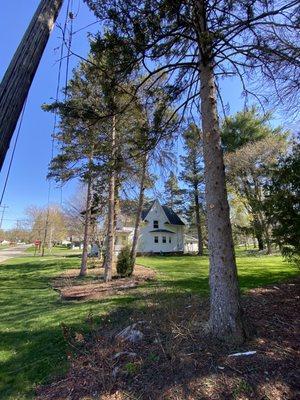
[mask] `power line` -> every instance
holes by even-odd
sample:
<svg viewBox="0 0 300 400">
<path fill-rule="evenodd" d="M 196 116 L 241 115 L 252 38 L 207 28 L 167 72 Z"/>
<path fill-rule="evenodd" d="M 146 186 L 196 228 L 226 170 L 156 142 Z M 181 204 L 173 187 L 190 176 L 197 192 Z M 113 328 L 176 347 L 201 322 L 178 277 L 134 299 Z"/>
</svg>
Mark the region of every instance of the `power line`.
<svg viewBox="0 0 300 400">
<path fill-rule="evenodd" d="M 73 19 L 75 18 L 73 12 L 72 13 L 73 5 L 73 0 L 71 0 L 71 5 L 70 3 L 71 9 L 71 11 L 67 10 L 68 15 L 70 20 L 70 27 L 67 49 L 66 71 L 65 80 L 65 101 L 67 97 L 68 80 L 69 68 L 69 63 L 71 51 L 72 38 L 73 32 Z"/>
<path fill-rule="evenodd" d="M 95 24 L 100 22 L 100 20 L 96 20 L 96 21 L 85 26 L 73 32 L 73 36 L 74 35 L 79 32 L 93 25 L 95 25 Z"/>
<path fill-rule="evenodd" d="M 64 48 L 65 38 L 67 26 L 68 18 L 70 12 L 70 8 L 71 0 L 68 0 L 65 19 L 63 29 L 63 34 L 61 46 L 60 51 L 60 59 L 59 64 L 57 84 L 56 91 L 56 103 L 58 100 L 60 87 L 61 77 L 62 64 Z M 44 256 L 45 246 L 45 241 L 46 241 L 49 222 L 49 207 L 50 203 L 51 185 L 51 180 L 49 179 L 48 187 L 47 206 L 47 211 L 44 230 L 44 237 L 42 243 L 42 256 Z M 54 148 L 55 134 L 57 119 L 57 109 L 55 109 L 54 118 L 54 122 L 52 134 L 51 155 L 51 162 L 54 156 Z"/>
<path fill-rule="evenodd" d="M 73 32 L 73 21 L 77 16 L 79 11 L 80 3 L 79 4 L 76 16 L 74 16 L 73 11 L 73 0 L 71 0 L 71 4 L 68 3 L 67 14 L 69 16 L 70 22 L 70 28 L 68 41 L 67 50 L 66 66 L 65 81 L 65 102 L 67 98 L 68 86 L 69 66 L 69 65 L 71 53 L 71 49 Z M 60 204 L 62 207 L 63 201 L 63 184 L 61 184 L 60 189 Z M 63 33 L 63 40 L 66 39 L 64 38 L 65 34 L 65 33 Z M 70 5 L 70 9 L 69 11 L 69 7 Z"/>
<path fill-rule="evenodd" d="M 8 181 L 12 165 L 14 157 L 17 144 L 23 121 L 24 114 L 27 102 L 27 96 L 26 98 L 23 107 L 21 115 L 17 133 L 10 161 L 3 188 L 0 201 L 0 207 L 2 204 L 2 202 L 5 194 Z"/>
</svg>

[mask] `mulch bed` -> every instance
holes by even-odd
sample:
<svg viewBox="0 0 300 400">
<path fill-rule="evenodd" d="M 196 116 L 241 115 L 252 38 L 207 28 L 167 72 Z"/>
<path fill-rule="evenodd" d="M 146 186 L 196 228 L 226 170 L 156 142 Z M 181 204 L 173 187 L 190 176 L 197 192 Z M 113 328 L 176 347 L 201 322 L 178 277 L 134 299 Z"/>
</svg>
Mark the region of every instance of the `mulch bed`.
<svg viewBox="0 0 300 400">
<path fill-rule="evenodd" d="M 63 275 L 55 279 L 52 285 L 55 290 L 59 291 L 62 300 L 73 300 L 78 301 L 94 299 L 99 299 L 119 294 L 121 292 L 136 288 L 144 283 L 155 279 L 156 273 L 152 269 L 139 265 L 135 266 L 133 277 L 119 278 L 115 270 L 112 281 L 105 283 L 103 280 L 103 268 L 95 268 L 90 271 L 92 275 L 93 279 L 89 280 L 85 280 L 78 278 L 78 269 L 67 270 Z"/>
<path fill-rule="evenodd" d="M 142 310 L 129 312 L 120 310 L 116 314 L 112 314 L 92 333 L 85 336 L 81 333 L 65 331 L 66 339 L 75 350 L 69 353 L 70 366 L 69 371 L 65 377 L 37 390 L 37 400 L 84 400 L 91 399 L 112 400 L 141 399 L 158 400 L 162 399 L 175 400 L 244 400 L 248 399 L 263 400 L 295 400 L 300 398 L 299 351 L 299 330 L 300 326 L 299 297 L 300 280 L 293 282 L 251 290 L 243 299 L 244 308 L 256 330 L 256 335 L 241 347 L 231 348 L 215 342 L 205 335 L 204 323 L 208 315 L 208 301 L 195 296 L 188 295 L 173 297 L 155 295 L 145 300 L 147 306 Z M 142 340 L 133 344 L 116 337 L 119 330 L 135 322 L 144 336 Z M 233 357 L 229 354 L 246 351 L 256 351 L 254 355 Z"/>
</svg>

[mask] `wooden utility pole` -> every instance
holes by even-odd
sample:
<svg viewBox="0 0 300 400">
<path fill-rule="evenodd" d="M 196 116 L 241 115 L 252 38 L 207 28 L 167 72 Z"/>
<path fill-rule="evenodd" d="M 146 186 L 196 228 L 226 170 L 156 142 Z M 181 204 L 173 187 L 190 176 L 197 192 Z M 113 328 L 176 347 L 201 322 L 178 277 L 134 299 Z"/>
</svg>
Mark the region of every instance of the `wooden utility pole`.
<svg viewBox="0 0 300 400">
<path fill-rule="evenodd" d="M 63 0 L 41 0 L 39 5 L 8 68 L 0 85 L 0 170 L 1 170 L 19 117 L 40 61 L 59 12 L 62 6 Z"/>
</svg>

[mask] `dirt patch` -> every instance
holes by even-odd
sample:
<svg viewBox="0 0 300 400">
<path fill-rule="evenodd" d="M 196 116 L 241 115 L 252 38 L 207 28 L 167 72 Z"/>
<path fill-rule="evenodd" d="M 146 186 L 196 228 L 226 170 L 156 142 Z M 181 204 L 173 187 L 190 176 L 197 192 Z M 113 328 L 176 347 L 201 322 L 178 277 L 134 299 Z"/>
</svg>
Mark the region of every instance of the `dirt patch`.
<svg viewBox="0 0 300 400">
<path fill-rule="evenodd" d="M 55 279 L 53 283 L 53 288 L 59 292 L 63 300 L 81 300 L 98 299 L 120 293 L 121 292 L 136 288 L 144 283 L 155 279 L 156 273 L 151 269 L 140 265 L 136 265 L 134 271 L 133 277 L 119 278 L 115 270 L 114 272 L 112 281 L 107 283 L 103 282 L 103 268 L 95 268 L 90 270 L 88 276 L 83 278 L 84 279 L 78 277 L 78 269 L 67 270 L 61 277 Z"/>
<path fill-rule="evenodd" d="M 208 301 L 193 295 L 179 295 L 176 299 L 164 293 L 145 299 L 146 304 L 142 310 L 120 311 L 111 314 L 92 334 L 85 336 L 77 332 L 65 332 L 66 339 L 76 351 L 69 354 L 70 364 L 69 372 L 64 379 L 38 389 L 37 400 L 81 400 L 85 399 L 118 400 L 132 399 L 169 400 L 289 400 L 300 398 L 299 353 L 299 330 L 300 324 L 299 301 L 299 281 L 252 290 L 243 298 L 244 308 L 256 329 L 256 336 L 239 348 L 230 348 L 215 342 L 205 335 L 205 321 L 208 315 Z M 116 334 L 123 328 L 136 322 L 143 335 L 143 339 L 135 343 L 130 343 L 117 339 Z M 252 355 L 238 356 L 229 356 L 234 353 L 252 351 Z"/>
</svg>

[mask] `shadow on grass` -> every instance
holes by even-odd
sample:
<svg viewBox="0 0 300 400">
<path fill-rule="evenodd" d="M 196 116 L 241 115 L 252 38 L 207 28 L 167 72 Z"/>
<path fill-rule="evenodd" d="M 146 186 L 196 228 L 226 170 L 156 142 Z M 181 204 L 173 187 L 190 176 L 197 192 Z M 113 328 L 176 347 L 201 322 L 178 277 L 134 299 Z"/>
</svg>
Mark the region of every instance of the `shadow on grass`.
<svg viewBox="0 0 300 400">
<path fill-rule="evenodd" d="M 63 256 L 66 258 L 74 258 L 81 259 L 82 255 L 81 257 L 81 254 L 68 254 Z"/>
<path fill-rule="evenodd" d="M 29 398 L 36 384 L 44 382 L 55 374 L 63 374 L 67 365 L 66 346 L 61 329 L 61 323 L 65 323 L 75 331 L 89 330 L 89 324 L 85 323 L 87 317 L 93 314 L 95 323 L 99 323 L 103 315 L 120 307 L 124 308 L 123 316 L 116 324 L 126 320 L 133 309 L 143 309 L 144 303 L 152 299 L 156 290 L 166 289 L 165 293 L 160 293 L 156 300 L 164 298 L 180 302 L 180 292 L 189 292 L 204 295 L 208 295 L 207 257 L 167 257 L 144 258 L 146 265 L 151 266 L 158 272 L 157 282 L 152 281 L 139 287 L 137 291 L 133 290 L 119 296 L 106 299 L 81 302 L 60 302 L 59 295 L 51 288 L 51 281 L 69 269 L 79 268 L 80 261 L 77 254 L 68 255 L 60 254 L 55 256 L 25 258 L 8 262 L 0 265 L 0 345 L 1 379 L 0 398 L 14 400 Z M 253 260 L 246 257 L 239 261 L 240 286 L 242 290 L 274 283 L 294 276 L 295 272 L 282 263 L 279 258 L 262 258 Z M 155 312 L 161 313 L 159 306 Z M 116 318 L 120 318 L 120 314 L 116 313 Z"/>
<path fill-rule="evenodd" d="M 130 297 L 121 297 L 103 301 L 90 301 L 84 305 L 77 303 L 66 303 L 58 301 L 50 302 L 46 305 L 37 304 L 33 306 L 23 306 L 23 311 L 18 312 L 6 308 L 3 314 L 7 313 L 11 316 L 4 319 L 7 329 L 0 332 L 1 351 L 2 355 L 0 377 L 0 398 L 4 400 L 9 398 L 18 399 L 32 395 L 33 388 L 38 384 L 45 383 L 49 379 L 64 373 L 68 365 L 67 360 L 67 346 L 63 336 L 61 324 L 65 324 L 74 332 L 89 332 L 90 326 L 86 321 L 93 315 L 94 324 L 99 324 L 103 315 L 109 310 L 130 304 L 134 299 Z M 24 322 L 14 323 L 17 319 Z"/>
<path fill-rule="evenodd" d="M 45 381 L 55 374 L 61 374 L 65 369 L 67 365 L 66 345 L 62 334 L 61 323 L 67 324 L 74 331 L 78 330 L 83 331 L 89 329 L 89 325 L 84 321 L 92 314 L 96 323 L 100 321 L 103 315 L 115 308 L 130 304 L 135 299 L 129 296 L 123 296 L 95 301 L 90 300 L 82 303 L 74 302 L 62 302 L 57 292 L 52 289 L 51 284 L 52 279 L 60 275 L 62 271 L 79 266 L 71 259 L 53 258 L 40 260 L 33 257 L 30 261 L 26 258 L 15 260 L 0 266 L 0 371 L 0 400 L 11 399 L 18 400 L 31 398 L 35 385 Z"/>
</svg>

